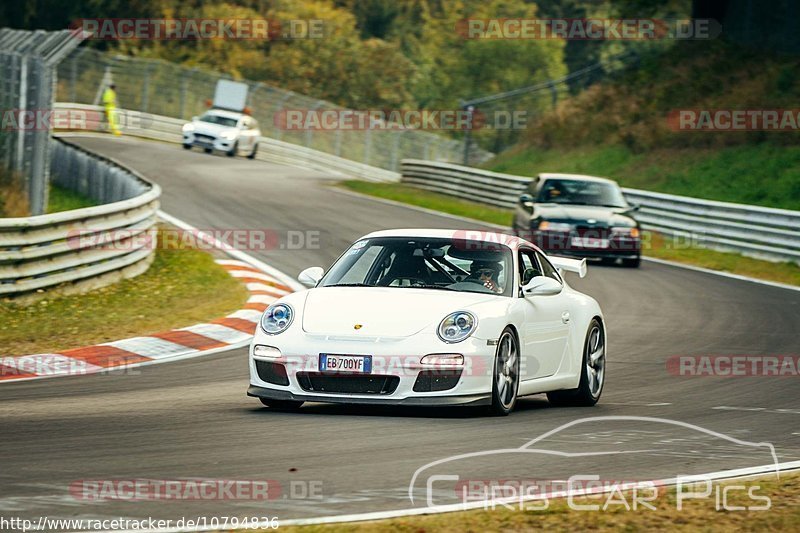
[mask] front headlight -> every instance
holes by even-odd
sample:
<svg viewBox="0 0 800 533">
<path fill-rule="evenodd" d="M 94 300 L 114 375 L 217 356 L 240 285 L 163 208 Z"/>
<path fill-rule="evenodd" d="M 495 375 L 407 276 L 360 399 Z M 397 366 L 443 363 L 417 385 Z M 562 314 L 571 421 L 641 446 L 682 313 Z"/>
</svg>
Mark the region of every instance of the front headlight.
<svg viewBox="0 0 800 533">
<path fill-rule="evenodd" d="M 477 325 L 477 320 L 471 313 L 463 311 L 459 311 L 450 314 L 442 320 L 438 328 L 438 335 L 441 340 L 448 343 L 455 343 L 463 341 L 473 333 Z"/>
<path fill-rule="evenodd" d="M 224 139 L 229 140 L 234 140 L 236 137 L 237 133 L 234 131 L 225 131 L 221 133 L 221 137 Z"/>
<path fill-rule="evenodd" d="M 193 132 L 194 130 L 194 125 L 191 123 L 187 123 L 182 127 L 182 131 L 185 132 Z"/>
<path fill-rule="evenodd" d="M 640 232 L 638 228 L 634 227 L 612 227 L 611 229 L 612 233 L 616 236 L 628 237 L 633 238 L 637 238 L 640 236 Z"/>
<path fill-rule="evenodd" d="M 279 303 L 269 306 L 262 316 L 260 321 L 262 330 L 267 334 L 274 335 L 281 333 L 289 327 L 294 317 L 293 309 L 288 304 Z"/>
<path fill-rule="evenodd" d="M 567 223 L 558 223 L 546 221 L 542 221 L 537 228 L 541 231 L 556 232 L 571 232 L 572 228 L 571 224 Z"/>
</svg>

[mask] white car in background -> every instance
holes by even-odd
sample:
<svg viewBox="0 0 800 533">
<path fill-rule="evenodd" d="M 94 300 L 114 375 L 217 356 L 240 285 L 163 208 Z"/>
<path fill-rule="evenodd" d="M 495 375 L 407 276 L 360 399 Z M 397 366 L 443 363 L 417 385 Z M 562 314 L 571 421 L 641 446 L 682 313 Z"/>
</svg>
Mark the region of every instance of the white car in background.
<svg viewBox="0 0 800 533">
<path fill-rule="evenodd" d="M 255 158 L 261 133 L 257 121 L 248 114 L 220 109 L 211 109 L 198 117 L 193 117 L 192 122 L 184 125 L 182 129 L 183 135 L 183 147 L 190 150 L 194 145 L 203 148 L 206 153 L 211 153 L 215 150 L 225 152 L 227 156 L 232 157 L 238 154 L 246 154 L 249 159 Z"/>
<path fill-rule="evenodd" d="M 586 259 L 549 258 L 531 243 L 509 235 L 485 232 L 423 229 L 378 231 L 360 238 L 325 272 L 319 266 L 304 270 L 298 279 L 311 290 L 292 293 L 271 304 L 262 316 L 249 352 L 250 384 L 247 394 L 274 408 L 298 408 L 304 401 L 370 404 L 427 405 L 487 405 L 495 414 L 506 415 L 512 411 L 519 396 L 546 393 L 552 404 L 593 406 L 601 396 L 605 377 L 606 343 L 605 321 L 596 300 L 569 287 L 559 269 L 586 275 Z"/>
</svg>

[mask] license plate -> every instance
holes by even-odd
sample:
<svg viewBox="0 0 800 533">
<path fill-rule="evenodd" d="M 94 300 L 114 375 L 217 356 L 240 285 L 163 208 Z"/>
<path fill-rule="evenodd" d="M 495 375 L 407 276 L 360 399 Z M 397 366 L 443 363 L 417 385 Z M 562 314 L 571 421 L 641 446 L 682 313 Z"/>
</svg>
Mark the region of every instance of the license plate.
<svg viewBox="0 0 800 533">
<path fill-rule="evenodd" d="M 319 361 L 319 370 L 323 372 L 338 372 L 361 373 L 371 373 L 372 367 L 372 356 L 356 356 L 325 354 L 320 354 Z"/>
<path fill-rule="evenodd" d="M 576 247 L 589 248 L 608 248 L 609 244 L 609 240 L 605 239 L 586 237 L 573 237 L 571 240 L 571 245 Z"/>
</svg>

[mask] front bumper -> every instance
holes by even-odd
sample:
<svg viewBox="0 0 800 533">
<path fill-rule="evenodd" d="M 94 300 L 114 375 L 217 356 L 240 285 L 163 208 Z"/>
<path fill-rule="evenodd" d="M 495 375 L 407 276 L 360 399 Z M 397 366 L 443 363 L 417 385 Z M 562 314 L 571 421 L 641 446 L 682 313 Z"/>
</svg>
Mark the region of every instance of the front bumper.
<svg viewBox="0 0 800 533">
<path fill-rule="evenodd" d="M 332 339 L 301 335 L 292 340 L 269 337 L 258 331 L 249 352 L 250 384 L 248 395 L 267 399 L 362 404 L 413 405 L 480 405 L 491 401 L 493 367 L 496 347 L 483 339 L 471 338 L 456 344 L 445 344 L 434 335 L 376 342 Z M 321 353 L 372 357 L 371 373 L 335 373 L 319 371 L 319 357 Z M 464 355 L 464 365 L 426 365 L 421 363 L 422 356 L 443 353 Z M 280 357 L 254 357 L 252 347 L 258 344 L 275 346 L 283 352 Z"/>
<path fill-rule="evenodd" d="M 236 141 L 214 136 L 190 133 L 183 133 L 183 144 L 187 146 L 192 146 L 220 151 L 229 151 Z"/>
<path fill-rule="evenodd" d="M 368 398 L 345 396 L 319 395 L 309 394 L 295 394 L 287 390 L 279 390 L 251 385 L 247 391 L 247 396 L 274 400 L 316 402 L 351 404 L 375 404 L 409 406 L 478 406 L 491 404 L 491 393 L 485 393 L 466 395 L 430 397 L 383 398 L 378 401 L 372 398 Z"/>
</svg>

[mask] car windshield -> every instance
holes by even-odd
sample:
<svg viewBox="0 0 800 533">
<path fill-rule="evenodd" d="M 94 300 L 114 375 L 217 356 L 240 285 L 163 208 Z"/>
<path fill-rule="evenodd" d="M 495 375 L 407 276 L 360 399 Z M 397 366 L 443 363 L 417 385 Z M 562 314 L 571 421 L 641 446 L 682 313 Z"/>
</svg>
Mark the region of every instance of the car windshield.
<svg viewBox="0 0 800 533">
<path fill-rule="evenodd" d="M 537 203 L 573 204 L 625 208 L 627 204 L 619 187 L 610 183 L 592 181 L 561 179 L 548 179 L 542 186 L 537 199 Z"/>
<path fill-rule="evenodd" d="M 511 250 L 503 244 L 464 239 L 417 238 L 386 238 L 364 239 L 356 242 L 334 264 L 320 283 L 319 287 L 346 286 L 392 287 L 494 294 L 508 296 L 512 294 L 513 267 Z"/>
<path fill-rule="evenodd" d="M 237 119 L 232 118 L 211 113 L 205 113 L 198 119 L 201 121 L 228 127 L 235 127 L 237 124 Z"/>
</svg>

